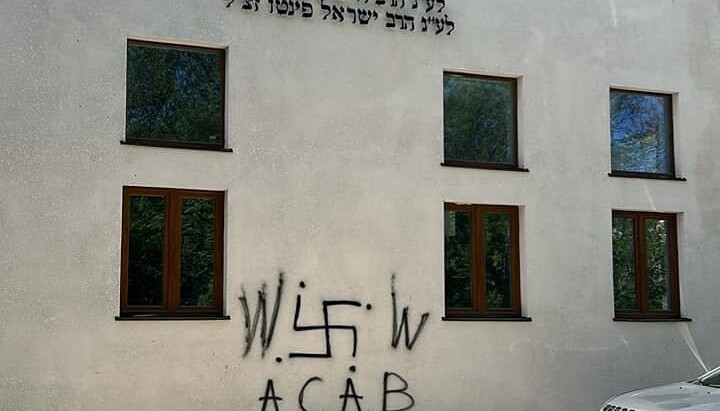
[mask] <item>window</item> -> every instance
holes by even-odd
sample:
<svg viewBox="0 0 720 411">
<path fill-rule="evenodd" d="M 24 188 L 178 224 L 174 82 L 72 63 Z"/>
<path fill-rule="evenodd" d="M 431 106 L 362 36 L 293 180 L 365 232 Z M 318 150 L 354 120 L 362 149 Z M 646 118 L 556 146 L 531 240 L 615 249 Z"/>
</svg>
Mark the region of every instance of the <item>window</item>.
<svg viewBox="0 0 720 411">
<path fill-rule="evenodd" d="M 672 214 L 619 211 L 613 211 L 613 220 L 612 225 L 614 294 L 615 316 L 619 318 L 656 318 L 679 317 L 679 300 L 676 217 Z"/>
<path fill-rule="evenodd" d="M 128 40 L 127 50 L 126 143 L 148 145 L 208 149 L 222 149 L 224 145 L 224 109 L 225 53 L 223 49 L 204 48 L 133 40 Z"/>
<path fill-rule="evenodd" d="M 444 73 L 444 165 L 502 169 L 518 169 L 517 143 L 517 106 L 516 79 L 451 73 Z"/>
<path fill-rule="evenodd" d="M 223 308 L 223 260 L 224 192 L 157 188 L 123 187 L 123 221 L 121 287 L 121 318 L 136 315 L 181 316 L 221 316 Z"/>
<path fill-rule="evenodd" d="M 673 146 L 672 95 L 621 90 L 610 90 L 610 98 L 611 160 L 612 175 L 623 176 L 665 178 L 671 179 L 675 177 Z"/>
<path fill-rule="evenodd" d="M 518 208 L 511 206 L 494 206 L 445 204 L 445 304 L 447 317 L 519 317 L 521 313 L 520 306 L 520 293 L 518 223 Z"/>
</svg>

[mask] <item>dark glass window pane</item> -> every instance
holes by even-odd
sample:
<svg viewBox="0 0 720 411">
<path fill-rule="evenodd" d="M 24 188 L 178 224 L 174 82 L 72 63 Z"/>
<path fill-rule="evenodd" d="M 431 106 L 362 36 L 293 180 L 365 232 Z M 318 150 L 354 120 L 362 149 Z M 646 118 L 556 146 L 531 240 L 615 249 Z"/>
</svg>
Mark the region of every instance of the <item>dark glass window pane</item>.
<svg viewBox="0 0 720 411">
<path fill-rule="evenodd" d="M 671 129 L 671 96 L 635 93 L 611 90 L 611 154 L 612 170 L 617 171 L 643 172 L 661 174 L 672 174 Z"/>
<path fill-rule="evenodd" d="M 164 197 L 140 196 L 130 196 L 129 223 L 128 289 L 128 305 L 139 306 L 159 306 L 163 304 L 162 295 L 164 259 L 165 201 Z"/>
<path fill-rule="evenodd" d="M 454 308 L 472 308 L 471 248 L 471 213 L 463 211 L 445 211 L 445 289 L 446 306 Z"/>
<path fill-rule="evenodd" d="M 214 144 L 222 144 L 222 104 L 221 99 L 222 75 L 221 50 L 184 50 L 128 44 L 127 59 L 127 119 L 126 130 L 128 138 L 134 138 L 194 142 Z"/>
<path fill-rule="evenodd" d="M 630 218 L 617 217 L 613 219 L 613 260 L 614 294 L 615 308 L 621 310 L 637 310 L 638 308 L 636 285 L 636 277 L 634 247 L 634 220 Z"/>
<path fill-rule="evenodd" d="M 484 222 L 485 258 L 487 303 L 487 308 L 512 308 L 511 291 L 511 246 L 510 215 L 502 213 L 485 213 Z"/>
<path fill-rule="evenodd" d="M 181 296 L 180 305 L 187 306 L 212 307 L 214 303 L 214 250 L 215 228 L 215 200 L 199 198 L 182 198 L 181 266 L 180 270 Z"/>
<path fill-rule="evenodd" d="M 649 310 L 672 310 L 670 293 L 671 289 L 671 267 L 669 258 L 670 252 L 668 237 L 668 221 L 659 219 L 645 219 L 645 228 L 647 255 L 648 287 Z"/>
<path fill-rule="evenodd" d="M 513 82 L 466 76 L 447 74 L 444 77 L 444 154 L 446 160 L 452 160 L 485 163 L 493 163 L 513 165 L 515 161 L 515 102 Z"/>
</svg>

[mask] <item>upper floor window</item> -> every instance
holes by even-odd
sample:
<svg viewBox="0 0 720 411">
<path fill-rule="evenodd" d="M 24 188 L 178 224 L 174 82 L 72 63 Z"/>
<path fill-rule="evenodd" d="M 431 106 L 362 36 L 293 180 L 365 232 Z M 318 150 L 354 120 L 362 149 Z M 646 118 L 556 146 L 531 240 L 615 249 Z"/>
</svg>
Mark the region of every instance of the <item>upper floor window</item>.
<svg viewBox="0 0 720 411">
<path fill-rule="evenodd" d="M 614 296 L 615 316 L 619 318 L 655 318 L 680 317 L 679 297 L 676 218 L 675 214 L 620 211 L 613 211 L 612 231 Z"/>
<path fill-rule="evenodd" d="M 160 188 L 124 187 L 121 283 L 121 317 L 144 316 L 180 316 L 203 317 L 223 315 L 223 276 L 224 192 Z"/>
<path fill-rule="evenodd" d="M 520 306 L 519 245 L 518 232 L 518 208 L 513 206 L 469 205 L 445 204 L 445 304 L 447 317 L 519 317 L 521 313 Z"/>
<path fill-rule="evenodd" d="M 662 94 L 612 89 L 610 95 L 611 166 L 613 175 L 644 177 L 674 178 L 675 174 L 673 146 L 673 131 L 672 96 L 668 94 Z"/>
<path fill-rule="evenodd" d="M 225 50 L 219 49 L 133 40 L 128 40 L 127 49 L 126 142 L 130 143 L 163 146 L 212 149 L 223 148 L 225 144 L 224 109 Z"/>
<path fill-rule="evenodd" d="M 518 169 L 517 137 L 517 82 L 515 78 L 507 78 L 451 73 L 445 73 L 443 90 L 444 98 L 444 164 L 449 165 L 501 169 Z"/>
</svg>

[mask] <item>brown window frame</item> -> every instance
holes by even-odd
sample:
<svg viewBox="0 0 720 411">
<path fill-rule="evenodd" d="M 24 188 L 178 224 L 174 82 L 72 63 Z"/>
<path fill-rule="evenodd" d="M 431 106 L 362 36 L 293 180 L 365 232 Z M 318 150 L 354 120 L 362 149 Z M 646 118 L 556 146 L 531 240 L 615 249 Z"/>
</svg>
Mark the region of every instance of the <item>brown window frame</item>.
<svg viewBox="0 0 720 411">
<path fill-rule="evenodd" d="M 218 317 L 223 315 L 224 301 L 224 212 L 225 192 L 217 191 L 129 186 L 123 186 L 121 272 L 120 317 L 144 316 L 171 317 Z M 130 196 L 144 196 L 163 197 L 165 201 L 165 225 L 164 236 L 162 292 L 163 306 L 134 306 L 128 305 L 129 229 Z M 183 307 L 179 305 L 180 297 L 180 269 L 181 225 L 181 199 L 189 197 L 215 199 L 214 277 L 213 289 L 214 307 Z"/>
<path fill-rule="evenodd" d="M 126 127 L 124 144 L 133 145 L 191 149 L 221 151 L 233 151 L 230 149 L 226 148 L 226 49 L 219 47 L 200 46 L 135 39 L 127 39 L 127 47 L 132 45 L 153 48 L 167 49 L 189 51 L 214 52 L 220 55 L 220 122 L 220 139 L 216 142 L 198 142 L 174 140 L 165 140 L 143 137 L 131 136 L 127 134 L 127 125 Z M 127 114 L 127 93 L 126 91 L 126 116 Z M 126 52 L 126 64 L 128 64 Z"/>
<path fill-rule="evenodd" d="M 619 88 L 610 88 L 609 95 L 609 100 L 611 103 L 613 93 L 622 93 L 643 95 L 661 97 L 670 101 L 667 106 L 668 112 L 668 146 L 667 148 L 670 173 L 659 173 L 635 171 L 616 170 L 612 168 L 612 107 L 610 107 L 610 118 L 611 156 L 611 172 L 608 174 L 612 177 L 624 177 L 669 180 L 679 180 L 684 181 L 685 179 L 677 177 L 675 164 L 674 131 L 674 95 L 671 93 L 651 92 L 647 91 L 631 90 Z"/>
<path fill-rule="evenodd" d="M 514 147 L 513 154 L 513 161 L 511 164 L 507 163 L 498 163 L 447 159 L 443 148 L 443 167 L 444 166 L 473 168 L 499 170 L 526 171 L 528 170 L 519 167 L 518 126 L 519 122 L 518 97 L 518 78 L 514 77 L 506 77 L 450 71 L 443 71 L 443 83 L 446 76 L 454 76 L 474 79 L 487 80 L 507 83 L 512 86 L 513 102 L 513 143 Z M 443 127 L 443 147 L 445 143 L 445 132 Z M 444 100 L 443 102 L 443 117 L 445 113 Z"/>
<path fill-rule="evenodd" d="M 680 319 L 679 269 L 677 240 L 678 236 L 676 214 L 670 213 L 643 212 L 631 211 L 613 210 L 611 219 L 620 218 L 629 218 L 633 220 L 634 237 L 633 242 L 636 277 L 635 289 L 638 309 L 634 310 L 620 310 L 615 307 L 615 296 L 614 273 L 613 274 L 613 305 L 615 317 L 619 319 Z M 668 221 L 669 263 L 671 269 L 670 280 L 670 288 L 671 310 L 649 310 L 649 292 L 645 228 L 646 219 L 662 219 Z M 610 226 L 615 226 L 613 221 Z"/>
<path fill-rule="evenodd" d="M 471 213 L 471 247 L 472 309 L 448 307 L 444 298 L 445 316 L 449 318 L 517 318 L 522 316 L 521 299 L 519 241 L 519 210 L 518 206 L 494 205 L 476 205 L 449 203 L 445 203 L 444 212 L 453 211 L 465 211 Z M 511 308 L 487 308 L 487 288 L 485 270 L 485 247 L 483 235 L 484 231 L 482 215 L 488 212 L 498 212 L 508 214 L 510 218 L 510 225 L 512 270 L 511 277 Z M 443 294 L 447 294 L 445 288 Z"/>
</svg>

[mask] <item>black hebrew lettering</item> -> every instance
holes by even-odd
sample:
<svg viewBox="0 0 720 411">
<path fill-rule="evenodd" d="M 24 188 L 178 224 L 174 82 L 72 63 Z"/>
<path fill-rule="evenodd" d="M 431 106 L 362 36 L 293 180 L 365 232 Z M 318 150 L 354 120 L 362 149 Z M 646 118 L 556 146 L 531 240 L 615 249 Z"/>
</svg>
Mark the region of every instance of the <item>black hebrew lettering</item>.
<svg viewBox="0 0 720 411">
<path fill-rule="evenodd" d="M 395 26 L 395 15 L 391 13 L 387 12 L 386 13 L 386 27 L 389 28 L 394 28 Z"/>
<path fill-rule="evenodd" d="M 320 2 L 322 11 L 323 10 L 328 12 L 323 16 L 323 20 L 327 19 L 327 18 L 332 12 L 332 8 L 329 6 L 324 4 L 324 0 L 321 0 Z"/>
<path fill-rule="evenodd" d="M 377 12 L 373 10 L 359 9 L 358 10 L 358 17 L 361 25 L 367 25 L 371 19 L 377 20 L 378 16 Z"/>
<path fill-rule="evenodd" d="M 294 16 L 296 10 L 300 10 L 300 3 L 296 0 L 267 0 L 270 4 L 270 13 L 274 12 L 273 11 L 273 1 L 275 6 L 275 10 L 278 15 Z"/>
<path fill-rule="evenodd" d="M 406 380 L 398 374 L 391 372 L 384 372 L 383 389 L 383 404 L 382 411 L 406 411 L 412 409 L 415 404 L 415 398 L 407 392 L 409 386 Z M 390 409 L 388 407 L 388 398 L 389 394 L 399 394 L 405 397 L 409 401 L 408 405 L 402 408 Z M 389 389 L 389 380 L 391 376 L 399 380 L 403 387 L 399 388 Z"/>
<path fill-rule="evenodd" d="M 396 296 L 395 285 L 395 275 L 393 274 L 391 282 L 391 295 L 393 310 L 393 334 L 391 342 L 392 347 L 396 349 L 398 347 L 400 339 L 403 333 L 405 334 L 404 342 L 407 349 L 411 350 L 417 341 L 426 324 L 430 314 L 426 312 L 427 313 L 422 314 L 418 327 L 412 337 L 409 328 L 409 307 L 405 306 L 402 311 L 402 315 L 399 326 L 398 323 L 398 316 Z"/>
<path fill-rule="evenodd" d="M 437 35 L 441 33 L 444 29 L 444 22 L 442 19 L 438 18 L 434 18 L 437 30 L 436 29 L 435 35 Z"/>
<path fill-rule="evenodd" d="M 244 4 L 242 5 L 242 9 L 245 10 L 249 10 L 258 11 L 259 9 L 259 5 L 260 0 L 244 0 Z M 226 7 L 228 7 L 235 2 L 235 0 L 231 0 L 227 5 Z"/>
<path fill-rule="evenodd" d="M 400 30 L 407 30 L 407 26 L 404 19 L 403 20 L 403 16 L 399 14 L 395 14 L 395 19 L 399 20 L 401 24 Z"/>
<path fill-rule="evenodd" d="M 444 31 L 448 28 L 450 28 L 446 33 L 447 35 L 451 35 L 455 28 L 455 23 L 449 19 L 446 13 L 443 18 L 437 17 L 431 17 L 427 19 L 427 22 L 431 24 L 435 24 L 436 29 L 435 34 L 438 35 Z M 422 31 L 426 31 L 425 29 Z"/>
<path fill-rule="evenodd" d="M 446 0 L 356 0 L 356 3 L 372 5 L 368 8 L 364 9 L 357 7 L 342 5 L 353 0 L 267 0 L 268 8 L 264 10 L 270 14 L 281 16 L 301 16 L 305 18 L 311 18 L 315 16 L 316 1 L 319 1 L 323 20 L 332 20 L 338 22 L 351 21 L 351 24 L 369 25 L 371 21 L 377 20 L 385 10 L 385 28 L 396 28 L 402 31 L 416 31 L 416 20 L 420 25 L 417 30 L 425 33 L 430 31 L 437 35 L 444 33 L 449 36 L 455 32 L 455 22 L 449 19 L 446 13 L 443 17 L 440 13 L 446 8 Z M 256 11 L 262 10 L 262 0 L 239 0 L 239 4 L 243 10 Z M 416 15 L 392 13 L 392 9 L 399 10 L 407 7 L 418 11 Z M 234 4 L 237 0 L 225 0 L 227 9 Z"/>
<path fill-rule="evenodd" d="M 342 6 L 338 7 L 334 5 L 332 7 L 332 19 L 335 20 L 339 20 L 340 22 L 344 21 L 344 14 L 343 16 L 344 11 L 344 7 Z"/>
<path fill-rule="evenodd" d="M 410 31 L 414 31 L 415 29 L 414 21 L 415 21 L 414 17 L 412 16 L 405 15 L 403 16 L 404 22 L 408 22 L 409 20 L 410 24 Z M 407 25 L 404 23 L 405 27 Z"/>
<path fill-rule="evenodd" d="M 349 13 L 352 13 L 353 19 L 352 24 L 356 24 L 357 20 L 357 14 L 356 9 L 351 7 L 347 7 L 346 11 Z"/>
<path fill-rule="evenodd" d="M 278 284 L 273 309 L 269 323 L 267 317 L 267 299 L 266 284 L 264 283 L 258 293 L 258 301 L 253 318 L 251 319 L 247 296 L 244 287 L 242 290 L 242 295 L 239 299 L 244 313 L 245 333 L 245 348 L 243 357 L 247 356 L 252 347 L 252 343 L 255 337 L 258 325 L 259 323 L 261 328 L 260 335 L 262 350 L 261 356 L 264 358 L 266 352 L 271 345 L 281 302 L 284 279 L 284 273 L 280 272 L 278 276 Z"/>
<path fill-rule="evenodd" d="M 278 401 L 283 401 L 283 398 L 279 397 L 275 394 L 274 384 L 272 379 L 267 380 L 265 395 L 257 400 L 262 401 L 262 406 L 261 411 L 266 411 L 268 403 L 271 399 L 275 411 L 280 411 Z"/>
<path fill-rule="evenodd" d="M 331 324 L 329 320 L 329 313 L 328 308 L 334 306 L 347 306 L 362 307 L 361 303 L 356 301 L 336 300 L 322 301 L 323 313 L 323 318 L 324 324 L 320 325 L 302 326 L 298 324 L 301 307 L 301 297 L 298 293 L 296 301 L 293 329 L 298 332 L 309 331 L 323 330 L 325 335 L 325 353 L 311 353 L 291 352 L 289 355 L 290 358 L 302 357 L 303 358 L 332 358 L 331 330 L 351 330 L 353 334 L 353 349 L 352 356 L 355 357 L 357 350 L 357 328 L 353 325 Z"/>
<path fill-rule="evenodd" d="M 322 378 L 316 376 L 309 379 L 305 382 L 300 391 L 298 397 L 298 403 L 301 410 L 302 411 L 310 411 L 304 407 L 304 399 L 305 391 L 310 384 L 316 381 L 321 382 L 323 382 Z"/>
<path fill-rule="evenodd" d="M 289 5 L 287 0 L 275 0 L 277 13 L 281 15 L 286 15 L 289 13 L 290 9 L 290 5 Z"/>
<path fill-rule="evenodd" d="M 455 29 L 455 23 L 447 18 L 447 15 L 445 15 L 445 23 L 446 27 L 453 27 L 445 34 L 450 35 L 451 35 Z"/>
<path fill-rule="evenodd" d="M 313 7 L 312 3 L 304 1 L 302 3 L 302 17 L 307 18 L 309 18 L 313 16 Z"/>
<path fill-rule="evenodd" d="M 365 398 L 357 394 L 354 386 L 352 378 L 348 378 L 346 381 L 346 386 L 344 394 L 340 395 L 338 398 L 343 399 L 342 411 L 347 411 L 348 398 L 352 398 L 354 401 L 356 411 L 363 411 L 359 400 Z"/>
</svg>

